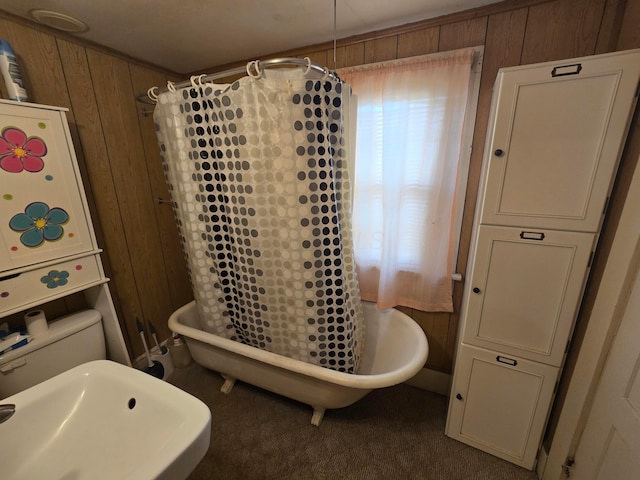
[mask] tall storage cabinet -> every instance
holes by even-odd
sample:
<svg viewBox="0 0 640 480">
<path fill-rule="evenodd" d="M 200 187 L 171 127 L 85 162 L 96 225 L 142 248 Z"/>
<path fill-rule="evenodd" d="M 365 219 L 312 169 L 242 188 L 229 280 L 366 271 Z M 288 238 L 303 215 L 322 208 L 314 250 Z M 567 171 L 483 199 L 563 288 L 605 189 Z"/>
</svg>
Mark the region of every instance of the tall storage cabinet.
<svg viewBox="0 0 640 480">
<path fill-rule="evenodd" d="M 486 147 L 461 314 L 461 323 L 446 430 L 446 435 L 529 469 L 533 469 L 584 289 L 607 202 L 638 93 L 640 74 L 640 50 L 501 69 L 495 82 Z"/>
<path fill-rule="evenodd" d="M 0 318 L 76 292 L 83 291 L 88 305 L 102 313 L 108 355 L 111 359 L 130 366 L 130 361 L 108 287 L 94 233 L 64 109 L 54 107 L 0 100 Z M 13 368 L 9 365 L 2 368 Z"/>
</svg>

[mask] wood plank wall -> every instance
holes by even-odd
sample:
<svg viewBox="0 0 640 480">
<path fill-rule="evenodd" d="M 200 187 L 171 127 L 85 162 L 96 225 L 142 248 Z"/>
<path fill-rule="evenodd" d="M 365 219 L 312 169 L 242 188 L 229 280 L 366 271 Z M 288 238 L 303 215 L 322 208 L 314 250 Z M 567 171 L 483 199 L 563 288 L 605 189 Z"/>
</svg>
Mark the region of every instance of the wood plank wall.
<svg viewBox="0 0 640 480">
<path fill-rule="evenodd" d="M 134 357 L 142 353 L 142 344 L 136 329 L 136 318 L 153 323 L 161 339 L 168 338 L 167 319 L 171 312 L 193 298 L 171 208 L 153 203 L 155 197 L 169 198 L 161 167 L 152 118 L 144 113 L 153 110 L 151 106 L 136 101 L 135 97 L 152 86 L 166 84 L 167 78 L 178 80 L 176 75 L 100 48 L 88 45 L 0 12 L 0 32 L 17 53 L 31 102 L 69 108 L 67 116 L 90 205 L 99 246 L 104 249 L 103 260 L 118 314 L 130 354 Z M 43 306 L 50 319 L 86 306 L 81 293 Z M 9 319 L 15 324 L 23 314 L 17 314 Z"/>
<path fill-rule="evenodd" d="M 168 206 L 154 204 L 154 197 L 168 198 L 156 145 L 152 119 L 141 112 L 151 110 L 150 106 L 136 102 L 134 97 L 152 86 L 179 79 L 177 75 L 51 31 L 0 12 L 0 31 L 18 53 L 33 102 L 70 107 L 68 117 L 90 202 L 100 246 L 106 250 L 103 257 L 128 346 L 133 356 L 140 355 L 142 348 L 135 326 L 135 317 L 153 322 L 162 339 L 169 335 L 165 321 L 173 310 L 191 299 L 191 292 L 172 214 Z M 378 31 L 338 41 L 336 64 L 337 68 L 484 44 L 485 52 L 458 266 L 458 271 L 465 273 L 492 87 L 498 68 L 639 47 L 638 26 L 640 18 L 638 0 L 509 0 L 497 4 L 383 31 Z M 436 314 L 408 309 L 408 313 L 416 319 L 427 333 L 431 349 L 427 367 L 447 373 L 451 372 L 459 318 L 456 314 Z M 634 170 L 640 150 L 640 128 L 636 117 L 622 163 L 620 178 L 611 203 L 611 218 L 607 223 L 594 271 L 601 270 L 626 190 L 624 181 Z M 308 56 L 317 63 L 333 67 L 333 44 L 327 43 L 265 56 Z M 83 299 L 74 296 L 46 307 L 58 315 L 78 308 Z M 456 283 L 454 305 L 459 312 L 463 284 Z M 597 276 L 586 294 L 589 299 L 597 285 Z M 239 63 L 206 69 L 210 72 L 245 63 Z"/>
<path fill-rule="evenodd" d="M 499 68 L 582 56 L 640 47 L 639 31 L 640 11 L 639 0 L 510 0 L 480 8 L 382 31 L 374 32 L 338 41 L 335 55 L 337 68 L 481 45 L 485 47 L 478 107 L 464 213 L 457 271 L 465 274 L 493 84 Z M 425 331 L 429 340 L 430 352 L 426 367 L 447 373 L 451 372 L 459 319 L 458 314 L 432 313 L 409 309 L 403 309 L 417 321 Z M 640 150 L 640 135 L 637 117 L 635 118 L 622 162 L 618 182 L 610 206 L 610 217 L 603 234 L 593 277 L 585 296 L 587 304 L 593 297 L 610 247 L 613 230 L 628 188 L 625 184 L 633 173 Z M 315 62 L 333 68 L 333 44 L 326 43 L 264 56 L 263 58 L 291 56 L 308 57 Z M 454 298 L 454 310 L 459 313 L 464 283 L 455 283 Z M 211 69 L 217 71 L 243 64 L 252 59 Z"/>
</svg>

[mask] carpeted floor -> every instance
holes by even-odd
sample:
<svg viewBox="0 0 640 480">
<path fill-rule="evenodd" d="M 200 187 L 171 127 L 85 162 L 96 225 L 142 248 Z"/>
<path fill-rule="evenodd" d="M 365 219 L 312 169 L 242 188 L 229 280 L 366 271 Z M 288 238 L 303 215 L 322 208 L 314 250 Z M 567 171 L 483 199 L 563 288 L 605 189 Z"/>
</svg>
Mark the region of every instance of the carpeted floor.
<svg viewBox="0 0 640 480">
<path fill-rule="evenodd" d="M 218 391 L 223 383 L 221 375 L 193 364 L 187 368 L 174 371 L 169 381 L 200 399 L 209 406 L 212 414 L 212 431 L 210 449 L 188 479 L 247 480 L 383 479 L 458 480 L 536 480 L 535 474 L 444 436 L 447 402 L 445 397 L 403 384 L 375 391 L 350 407 L 327 411 L 319 429 L 311 425 L 311 407 L 239 382 L 228 396 Z"/>
</svg>

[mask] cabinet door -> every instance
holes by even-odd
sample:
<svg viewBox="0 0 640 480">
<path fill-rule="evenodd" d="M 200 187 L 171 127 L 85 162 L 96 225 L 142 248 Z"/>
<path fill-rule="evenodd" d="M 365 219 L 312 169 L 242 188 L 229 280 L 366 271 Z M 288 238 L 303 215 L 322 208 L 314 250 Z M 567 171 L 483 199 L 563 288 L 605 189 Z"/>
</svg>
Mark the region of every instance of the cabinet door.
<svg viewBox="0 0 640 480">
<path fill-rule="evenodd" d="M 0 103 L 0 252 L 0 271 L 6 271 L 94 249 L 81 183 L 63 111 L 6 103 Z"/>
<path fill-rule="evenodd" d="M 458 353 L 447 422 L 446 435 L 528 469 L 533 468 L 552 400 L 554 387 L 560 368 L 540 364 L 516 357 L 461 344 Z"/>
<path fill-rule="evenodd" d="M 464 325 L 463 342 L 515 355 L 535 361 L 557 366 L 561 364 L 582 293 L 592 247 L 596 236 L 589 233 L 526 229 L 507 227 L 479 226 L 473 256 L 475 260 L 465 289 L 462 316 Z"/>
<path fill-rule="evenodd" d="M 492 123 L 485 153 L 485 161 L 488 165 L 481 219 L 482 224 L 512 225 L 594 232 L 598 230 L 636 100 L 635 94 L 640 74 L 640 51 L 635 51 L 500 70 L 495 85 Z"/>
</svg>

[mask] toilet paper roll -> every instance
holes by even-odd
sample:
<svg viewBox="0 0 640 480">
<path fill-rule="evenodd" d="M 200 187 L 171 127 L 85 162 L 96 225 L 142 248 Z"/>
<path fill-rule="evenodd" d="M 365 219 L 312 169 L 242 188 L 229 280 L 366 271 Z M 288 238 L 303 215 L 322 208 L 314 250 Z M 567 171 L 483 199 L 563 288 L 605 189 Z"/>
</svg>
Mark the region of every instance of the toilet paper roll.
<svg viewBox="0 0 640 480">
<path fill-rule="evenodd" d="M 28 333 L 34 337 L 46 335 L 48 332 L 48 326 L 45 314 L 42 310 L 34 310 L 25 314 L 24 319 Z"/>
</svg>

